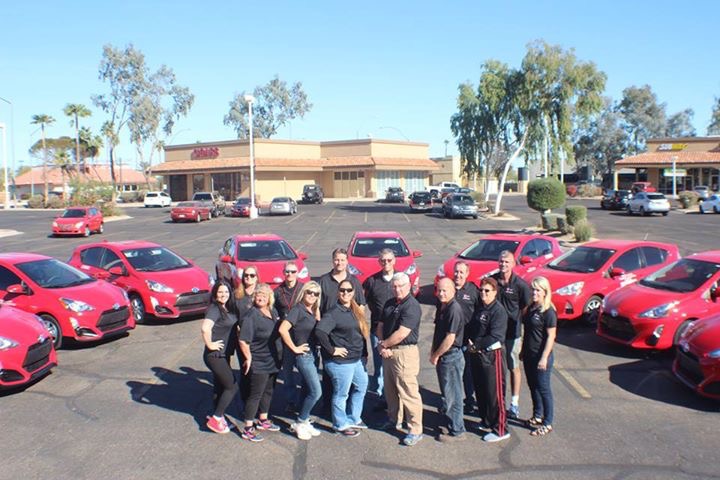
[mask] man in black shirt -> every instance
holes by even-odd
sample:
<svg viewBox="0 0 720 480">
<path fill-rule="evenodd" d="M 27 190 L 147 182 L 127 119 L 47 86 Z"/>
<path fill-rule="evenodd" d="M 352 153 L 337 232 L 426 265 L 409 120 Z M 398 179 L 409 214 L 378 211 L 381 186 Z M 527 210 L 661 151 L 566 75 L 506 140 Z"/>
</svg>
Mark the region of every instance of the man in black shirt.
<svg viewBox="0 0 720 480">
<path fill-rule="evenodd" d="M 298 267 L 294 262 L 290 261 L 285 264 L 283 273 L 285 280 L 274 291 L 274 306 L 277 311 L 281 321 L 287 319 L 287 315 L 291 308 L 294 306 L 297 292 L 302 288 L 300 284 L 297 280 L 298 276 Z M 289 351 L 286 345 L 283 345 L 283 361 L 281 371 L 277 378 L 283 381 L 279 394 L 286 402 L 286 408 L 288 412 L 295 412 L 295 408 L 299 404 L 300 392 L 298 387 L 299 383 L 298 375 L 294 373 L 295 356 L 293 352 Z"/>
<path fill-rule="evenodd" d="M 388 301 L 383 310 L 383 316 L 377 328 L 377 334 L 381 339 L 378 344 L 378 349 L 382 359 L 386 379 L 385 386 L 385 394 L 388 405 L 389 426 L 402 423 L 401 412 L 405 413 L 409 431 L 403 440 L 404 445 L 413 446 L 423 439 L 423 426 L 422 421 L 423 405 L 419 390 L 418 376 L 420 368 L 418 342 L 420 322 L 422 314 L 420 305 L 411 293 L 410 278 L 404 273 L 396 273 L 391 280 L 395 298 Z"/>
<path fill-rule="evenodd" d="M 464 319 L 466 324 L 471 320 L 477 307 L 479 300 L 479 292 L 477 287 L 473 282 L 468 280 L 470 269 L 468 264 L 459 260 L 454 267 L 454 282 L 456 291 L 455 298 L 462 309 Z M 465 397 L 465 413 L 472 413 L 476 404 L 474 397 L 475 393 L 473 385 L 473 380 L 469 365 L 469 359 L 466 354 L 465 361 L 465 368 L 463 376 L 463 381 Z"/>
<path fill-rule="evenodd" d="M 365 305 L 366 301 L 362 287 L 358 279 L 347 271 L 348 260 L 347 259 L 347 250 L 343 248 L 337 248 L 332 252 L 333 269 L 329 272 L 321 276 L 318 281 L 322 290 L 322 294 L 320 310 L 322 315 L 328 312 L 338 302 L 338 289 L 339 283 L 346 279 L 352 283 L 355 293 L 354 301 L 360 305 Z"/>
</svg>

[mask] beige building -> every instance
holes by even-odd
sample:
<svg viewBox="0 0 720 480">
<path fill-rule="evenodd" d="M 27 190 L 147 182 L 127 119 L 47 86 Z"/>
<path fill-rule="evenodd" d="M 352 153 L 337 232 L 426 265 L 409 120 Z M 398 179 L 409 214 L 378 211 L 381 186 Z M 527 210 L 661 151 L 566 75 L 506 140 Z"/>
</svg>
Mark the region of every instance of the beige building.
<svg viewBox="0 0 720 480">
<path fill-rule="evenodd" d="M 301 197 L 303 185 L 316 184 L 322 187 L 326 198 L 382 198 L 388 187 L 399 186 L 407 192 L 424 189 L 429 183 L 429 174 L 439 168 L 428 156 L 428 144 L 374 139 L 318 142 L 265 139 L 255 139 L 254 146 L 256 194 L 261 202 L 269 201 L 276 196 L 289 196 L 296 199 Z M 165 147 L 165 162 L 152 168 L 152 175 L 163 175 L 173 200 L 179 201 L 191 198 L 193 192 L 213 190 L 220 192 L 227 200 L 250 195 L 250 150 L 248 140 L 227 141 L 169 146 Z"/>
</svg>

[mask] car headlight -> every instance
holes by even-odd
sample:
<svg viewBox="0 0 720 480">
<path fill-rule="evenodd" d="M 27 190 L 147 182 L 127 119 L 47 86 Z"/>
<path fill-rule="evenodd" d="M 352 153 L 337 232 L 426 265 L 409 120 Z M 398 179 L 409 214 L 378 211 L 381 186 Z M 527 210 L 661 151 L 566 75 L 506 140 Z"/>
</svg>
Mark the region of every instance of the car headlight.
<svg viewBox="0 0 720 480">
<path fill-rule="evenodd" d="M 161 283 L 154 281 L 150 280 L 146 280 L 146 283 L 149 289 L 152 291 L 160 293 L 173 293 L 174 291 L 173 289 Z"/>
<path fill-rule="evenodd" d="M 584 286 L 584 281 L 579 281 L 581 282 L 576 282 L 565 286 L 555 291 L 559 295 L 569 296 L 572 295 L 577 295 L 581 293 Z"/>
<path fill-rule="evenodd" d="M 458 210 L 459 208 L 459 206 L 457 205 L 453 205 L 452 208 L 454 210 Z"/>
<path fill-rule="evenodd" d="M 438 267 L 437 272 L 436 276 L 441 277 L 441 278 L 446 276 L 444 269 L 444 264 L 442 264 Z"/>
<path fill-rule="evenodd" d="M 638 315 L 639 318 L 654 318 L 652 319 L 662 318 L 666 317 L 670 311 L 678 302 L 674 301 L 669 303 L 658 306 L 643 312 Z"/>
<path fill-rule="evenodd" d="M 415 263 L 412 263 L 405 271 L 406 274 L 408 275 L 412 275 L 416 273 L 417 269 L 417 267 Z"/>
<path fill-rule="evenodd" d="M 11 349 L 18 346 L 17 342 L 9 338 L 5 337 L 0 337 L 0 351 L 3 351 Z"/>
<path fill-rule="evenodd" d="M 74 226 L 74 227 L 79 229 L 80 228 L 83 226 L 84 222 L 80 221 L 81 222 L 77 222 Z"/>
<path fill-rule="evenodd" d="M 308 267 L 303 267 L 298 273 L 298 278 L 302 278 L 300 279 L 306 278 L 309 276 L 309 272 L 307 268 Z"/>
<path fill-rule="evenodd" d="M 126 291 L 125 290 L 121 290 L 123 295 L 124 299 L 129 302 L 129 297 Z"/>
<path fill-rule="evenodd" d="M 351 264 L 348 264 L 347 270 L 352 274 L 352 275 L 357 276 L 361 274 L 361 271 Z"/>
<path fill-rule="evenodd" d="M 708 358 L 716 359 L 720 358 L 720 349 L 715 349 L 717 350 L 712 351 L 707 354 Z"/>
<path fill-rule="evenodd" d="M 55 221 L 53 221 L 52 226 L 57 228 L 58 227 L 58 223 Z"/>
<path fill-rule="evenodd" d="M 60 298 L 59 300 L 63 306 L 63 307 L 76 313 L 82 313 L 80 312 L 90 311 L 94 310 L 94 307 L 82 301 L 70 299 L 71 298 Z"/>
</svg>

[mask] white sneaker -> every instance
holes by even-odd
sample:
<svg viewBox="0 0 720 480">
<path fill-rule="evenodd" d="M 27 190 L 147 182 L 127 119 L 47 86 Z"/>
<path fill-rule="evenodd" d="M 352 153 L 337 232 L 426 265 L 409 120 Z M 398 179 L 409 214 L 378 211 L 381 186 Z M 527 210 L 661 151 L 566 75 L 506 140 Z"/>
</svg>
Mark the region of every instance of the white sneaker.
<svg viewBox="0 0 720 480">
<path fill-rule="evenodd" d="M 303 422 L 307 427 L 308 430 L 313 437 L 317 437 L 321 435 L 321 431 L 319 430 L 308 420 L 309 421 Z"/>
<path fill-rule="evenodd" d="M 303 422 L 295 422 L 291 424 L 290 429 L 296 433 L 298 439 L 303 440 L 308 440 L 312 438 L 312 435 L 309 429 L 307 424 Z"/>
</svg>

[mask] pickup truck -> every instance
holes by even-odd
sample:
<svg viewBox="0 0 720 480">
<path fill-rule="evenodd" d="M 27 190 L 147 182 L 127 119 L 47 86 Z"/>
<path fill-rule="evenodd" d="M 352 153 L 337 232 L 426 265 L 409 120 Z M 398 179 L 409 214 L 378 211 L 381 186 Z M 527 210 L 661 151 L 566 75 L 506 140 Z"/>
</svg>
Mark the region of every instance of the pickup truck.
<svg viewBox="0 0 720 480">
<path fill-rule="evenodd" d="M 438 199 L 441 197 L 442 189 L 445 188 L 453 188 L 457 189 L 462 188 L 457 183 L 451 182 L 440 182 L 438 185 L 428 186 L 426 190 L 429 192 L 434 199 Z"/>
<path fill-rule="evenodd" d="M 222 214 L 225 215 L 226 209 L 226 203 L 223 197 L 216 192 L 195 192 L 192 198 L 193 201 L 199 201 L 212 206 L 211 213 L 212 217 L 217 217 Z"/>
</svg>

